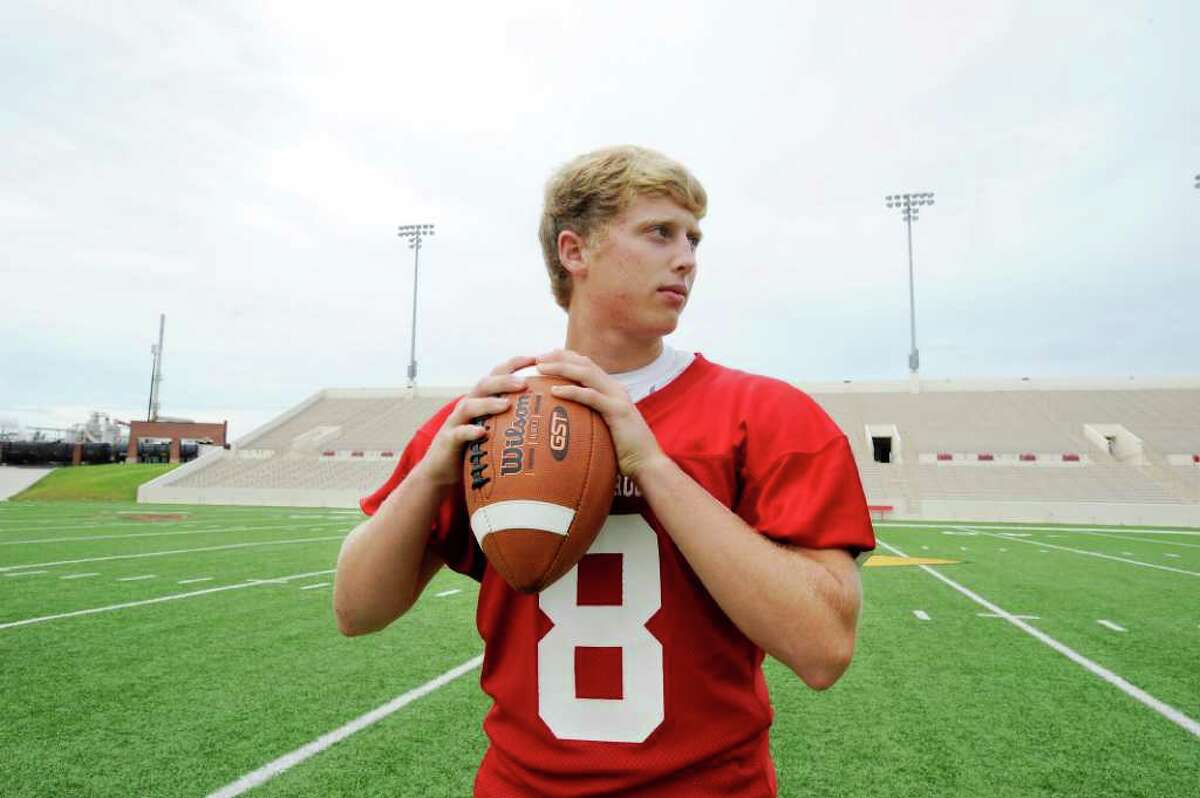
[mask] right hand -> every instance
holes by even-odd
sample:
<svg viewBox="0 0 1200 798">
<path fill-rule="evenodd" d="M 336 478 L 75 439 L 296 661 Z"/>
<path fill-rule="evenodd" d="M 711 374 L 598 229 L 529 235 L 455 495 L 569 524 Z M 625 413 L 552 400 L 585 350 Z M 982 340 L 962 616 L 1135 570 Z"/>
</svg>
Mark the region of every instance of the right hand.
<svg viewBox="0 0 1200 798">
<path fill-rule="evenodd" d="M 472 423 L 473 419 L 495 415 L 507 409 L 513 400 L 502 394 L 519 393 L 525 390 L 525 379 L 514 375 L 515 371 L 535 364 L 536 357 L 517 356 L 499 365 L 483 378 L 459 401 L 438 432 L 418 467 L 427 479 L 439 486 L 453 486 L 461 483 L 463 470 L 463 446 L 482 437 L 487 433 L 482 425 Z"/>
</svg>

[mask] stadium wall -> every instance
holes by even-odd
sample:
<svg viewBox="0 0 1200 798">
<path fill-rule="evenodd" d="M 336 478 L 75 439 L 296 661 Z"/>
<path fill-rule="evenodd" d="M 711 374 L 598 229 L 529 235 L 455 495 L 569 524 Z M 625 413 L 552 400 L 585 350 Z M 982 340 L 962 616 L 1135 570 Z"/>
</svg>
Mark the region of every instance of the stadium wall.
<svg viewBox="0 0 1200 798">
<path fill-rule="evenodd" d="M 913 512 L 897 506 L 895 513 L 887 515 L 889 520 L 961 521 L 966 522 L 996 521 L 1001 522 L 1090 524 L 1141 526 L 1200 526 L 1200 509 L 1197 505 L 1090 502 L 1057 502 L 926 499 L 919 501 L 920 511 Z"/>
</svg>

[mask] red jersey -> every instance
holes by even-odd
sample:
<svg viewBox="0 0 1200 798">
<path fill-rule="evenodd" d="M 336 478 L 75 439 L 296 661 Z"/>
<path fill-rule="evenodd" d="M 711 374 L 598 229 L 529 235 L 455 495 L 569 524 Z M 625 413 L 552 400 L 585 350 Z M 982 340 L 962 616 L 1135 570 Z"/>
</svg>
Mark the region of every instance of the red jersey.
<svg viewBox="0 0 1200 798">
<path fill-rule="evenodd" d="M 766 797 L 776 795 L 776 777 L 767 742 L 772 711 L 761 666 L 765 654 L 724 615 L 629 478 L 618 478 L 611 515 L 588 553 L 573 570 L 538 595 L 517 594 L 488 564 L 470 528 L 463 491 L 447 498 L 436 514 L 429 543 L 451 568 L 481 581 L 476 623 L 485 646 L 481 685 L 494 702 L 483 723 L 490 743 L 476 780 L 475 795 L 490 798 L 545 796 Z M 810 397 L 784 382 L 721 367 L 698 355 L 685 372 L 636 404 L 664 451 L 693 479 L 760 533 L 780 542 L 808 548 L 844 548 L 855 554 L 874 548 L 874 537 L 859 477 L 846 436 Z M 454 405 L 452 401 L 417 431 L 388 482 L 360 503 L 365 513 L 372 514 L 424 454 Z"/>
</svg>

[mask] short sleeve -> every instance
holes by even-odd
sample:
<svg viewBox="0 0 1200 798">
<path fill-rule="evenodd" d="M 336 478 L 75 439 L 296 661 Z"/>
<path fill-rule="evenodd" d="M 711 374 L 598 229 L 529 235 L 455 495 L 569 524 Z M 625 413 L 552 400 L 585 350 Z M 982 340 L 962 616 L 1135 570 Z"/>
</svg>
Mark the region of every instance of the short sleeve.
<svg viewBox="0 0 1200 798">
<path fill-rule="evenodd" d="M 486 563 L 483 553 L 471 532 L 464 491 L 449 491 L 435 512 L 428 544 L 451 569 L 481 581 Z M 418 430 L 405 448 L 394 471 L 382 486 L 369 495 L 360 499 L 359 506 L 366 515 L 373 516 L 387 498 L 421 460 L 428 450 L 434 438 L 458 401 L 456 398 L 440 410 Z"/>
<path fill-rule="evenodd" d="M 741 491 L 735 508 L 738 515 L 759 532 L 779 542 L 811 549 L 843 548 L 855 556 L 875 548 L 875 538 L 859 475 L 847 437 L 811 398 L 793 389 L 786 393 L 776 392 L 765 401 L 756 403 L 757 413 L 747 416 L 740 469 Z"/>
</svg>

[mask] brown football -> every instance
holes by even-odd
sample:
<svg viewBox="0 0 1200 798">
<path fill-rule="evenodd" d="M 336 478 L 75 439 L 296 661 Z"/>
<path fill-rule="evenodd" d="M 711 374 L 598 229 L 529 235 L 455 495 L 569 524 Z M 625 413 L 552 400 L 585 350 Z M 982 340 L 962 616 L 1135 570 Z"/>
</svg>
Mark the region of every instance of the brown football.
<svg viewBox="0 0 1200 798">
<path fill-rule="evenodd" d="M 487 436 L 465 447 L 464 482 L 472 529 L 490 563 L 514 589 L 526 593 L 539 592 L 574 567 L 590 546 L 608 516 L 613 497 L 617 466 L 612 436 L 602 416 L 587 406 L 553 396 L 551 385 L 571 383 L 558 377 L 529 376 L 525 392 L 511 395 L 513 402 L 507 410 L 486 420 Z"/>
</svg>

